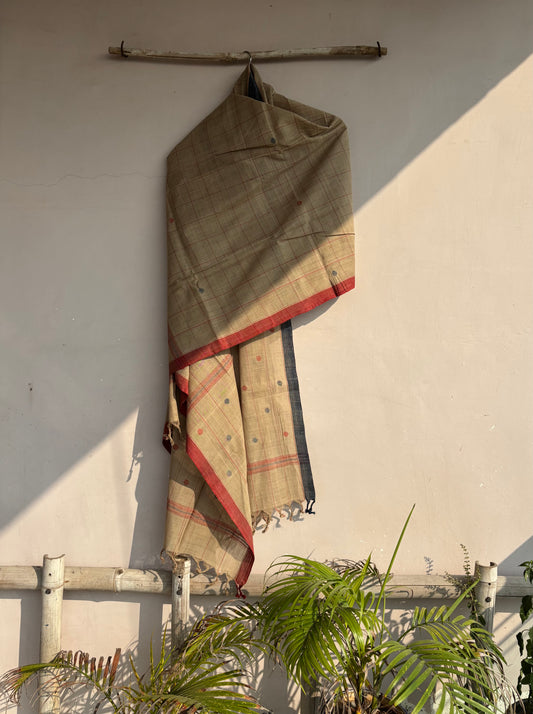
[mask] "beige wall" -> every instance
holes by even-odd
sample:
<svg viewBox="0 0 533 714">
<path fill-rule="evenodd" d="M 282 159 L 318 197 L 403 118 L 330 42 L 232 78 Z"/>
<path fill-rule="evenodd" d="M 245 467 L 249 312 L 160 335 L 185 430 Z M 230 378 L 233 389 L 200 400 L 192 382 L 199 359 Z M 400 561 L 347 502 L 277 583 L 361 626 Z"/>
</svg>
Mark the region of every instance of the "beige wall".
<svg viewBox="0 0 533 714">
<path fill-rule="evenodd" d="M 240 68 L 122 61 L 105 56 L 110 43 L 198 51 L 374 43 L 388 45 L 389 55 L 379 61 L 329 60 L 259 65 L 264 79 L 280 92 L 343 117 L 351 139 L 357 242 L 357 289 L 329 307 L 295 321 L 295 341 L 309 444 L 318 492 L 316 515 L 299 522 L 285 522 L 256 537 L 258 573 L 276 556 L 287 551 L 319 557 L 363 557 L 370 551 L 384 565 L 411 504 L 418 503 L 395 570 L 412 573 L 462 571 L 460 543 L 467 545 L 474 559 L 500 561 L 502 573 L 515 573 L 520 560 L 533 557 L 532 419 L 533 413 L 532 287 L 533 105 L 533 7 L 528 0 L 453 0 L 447 3 L 424 0 L 308 0 L 140 1 L 8 0 L 1 5 L 0 96 L 1 305 L 0 435 L 1 443 L 0 563 L 39 564 L 44 553 L 66 553 L 70 564 L 158 566 L 163 528 L 167 459 L 160 442 L 166 395 L 164 167 L 167 152 L 228 93 Z M 65 645 L 104 653 L 140 638 L 143 648 L 168 612 L 157 598 L 120 596 L 80 598 L 70 595 L 65 607 Z M 39 599 L 35 594 L 0 594 L 0 670 L 38 656 Z M 506 602 L 497 627 L 498 640 L 513 654 L 514 603 Z"/>
</svg>

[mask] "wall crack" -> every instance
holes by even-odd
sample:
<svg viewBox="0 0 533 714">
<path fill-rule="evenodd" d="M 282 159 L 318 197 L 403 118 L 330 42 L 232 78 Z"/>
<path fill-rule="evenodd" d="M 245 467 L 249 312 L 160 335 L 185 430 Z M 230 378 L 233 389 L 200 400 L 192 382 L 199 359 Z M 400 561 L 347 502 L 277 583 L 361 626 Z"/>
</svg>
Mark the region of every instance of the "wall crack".
<svg viewBox="0 0 533 714">
<path fill-rule="evenodd" d="M 140 177 L 148 180 L 165 178 L 164 174 L 149 175 L 141 172 L 130 172 L 118 174 L 104 173 L 89 176 L 85 176 L 77 174 L 68 173 L 63 175 L 53 182 L 43 182 L 27 183 L 6 178 L 0 177 L 0 182 L 6 183 L 24 188 L 39 187 L 54 187 L 69 179 L 89 181 L 96 181 L 103 178 L 113 178 Z"/>
</svg>

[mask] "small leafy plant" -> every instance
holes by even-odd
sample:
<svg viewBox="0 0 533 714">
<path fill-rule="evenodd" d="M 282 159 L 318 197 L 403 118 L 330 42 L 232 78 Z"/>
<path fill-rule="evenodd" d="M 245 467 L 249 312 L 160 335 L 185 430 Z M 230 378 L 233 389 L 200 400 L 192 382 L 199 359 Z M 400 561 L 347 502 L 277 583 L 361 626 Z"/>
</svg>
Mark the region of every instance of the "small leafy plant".
<svg viewBox="0 0 533 714">
<path fill-rule="evenodd" d="M 533 714 L 533 625 L 522 630 L 516 635 L 521 658 L 520 669 L 517 685 L 517 689 L 520 696 L 522 695 L 524 685 L 528 687 L 527 696 L 522 699 L 527 714 Z M 519 612 L 522 624 L 526 622 L 533 613 L 533 599 L 531 593 L 522 598 Z M 525 568 L 523 572 L 525 581 L 533 585 L 533 559 L 520 564 L 520 567 Z"/>
<path fill-rule="evenodd" d="M 48 675 L 38 690 L 46 696 L 59 697 L 65 711 L 97 713 L 100 708 L 117 713 L 134 714 L 157 712 L 196 712 L 206 714 L 251 714 L 262 710 L 252 693 L 243 693 L 243 688 L 250 690 L 242 679 L 246 665 L 257 653 L 256 646 L 251 643 L 250 632 L 245 623 L 216 612 L 198 620 L 181 646 L 173 650 L 167 648 L 164 634 L 159 657 L 155 657 L 151 646 L 148 672 L 140 675 L 132 657 L 124 664 L 128 675 L 124 677 L 120 670 L 120 650 L 116 650 L 113 658 L 95 660 L 85 653 L 60 652 L 51 662 L 26 665 L 10 671 L 0 679 L 0 690 L 14 702 L 18 702 L 21 690 L 32 681 L 38 681 L 43 673 Z"/>
<path fill-rule="evenodd" d="M 459 577 L 452 575 L 446 571 L 444 576 L 448 582 L 458 588 L 460 593 L 465 593 L 465 599 L 472 617 L 484 627 L 486 624 L 485 619 L 479 611 L 478 602 L 476 598 L 474 589 L 479 580 L 476 574 L 475 569 L 472 565 L 469 549 L 464 544 L 460 543 L 460 547 L 463 554 L 463 576 Z"/>
</svg>

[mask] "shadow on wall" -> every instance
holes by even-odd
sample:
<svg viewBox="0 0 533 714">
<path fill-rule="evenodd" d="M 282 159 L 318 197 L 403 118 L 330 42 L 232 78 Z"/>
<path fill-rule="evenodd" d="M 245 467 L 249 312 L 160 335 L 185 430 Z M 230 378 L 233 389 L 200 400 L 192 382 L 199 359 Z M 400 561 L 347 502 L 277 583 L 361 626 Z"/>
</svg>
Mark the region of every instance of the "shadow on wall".
<svg viewBox="0 0 533 714">
<path fill-rule="evenodd" d="M 496 611 L 498 615 L 494 631 L 496 641 L 503 641 L 504 654 L 506 658 L 513 666 L 513 676 L 518 676 L 518 669 L 516 663 L 518 655 L 518 647 L 515 636 L 522 627 L 518 614 L 521 601 L 521 597 L 496 597 Z M 499 575 L 522 576 L 523 572 L 520 563 L 533 559 L 533 535 L 501 561 L 497 563 Z"/>
<path fill-rule="evenodd" d="M 532 536 L 502 561 L 498 565 L 498 571 L 500 575 L 522 575 L 521 563 L 528 560 L 533 560 L 533 536 Z"/>
<path fill-rule="evenodd" d="M 435 4 L 423 12 L 407 11 L 403 3 L 386 3 L 375 23 L 390 46 L 390 54 L 378 68 L 374 62 L 357 62 L 352 65 L 351 83 L 339 85 L 339 93 L 357 110 L 355 120 L 341 113 L 350 130 L 355 211 L 362 206 L 443 132 L 528 57 L 531 51 L 530 27 L 533 20 L 532 6 L 521 0 L 513 5 L 513 12 L 497 2 L 447 5 Z M 141 465 L 137 489 L 139 505 L 132 549 L 132 566 L 144 562 L 143 525 L 153 512 L 152 476 L 145 473 L 146 459 Z M 264 80 L 286 95 L 311 103 L 296 87 L 290 90 L 291 65 L 263 63 L 258 65 Z M 331 81 L 332 65 L 326 62 L 315 65 L 309 60 L 296 64 L 296 73 L 321 71 L 316 83 Z M 304 325 L 331 307 L 331 302 L 294 319 L 295 326 Z M 136 439 L 140 448 L 144 433 L 143 416 L 140 410 Z M 235 80 L 241 70 L 235 66 Z M 156 568 L 154 559 L 149 562 Z"/>
<path fill-rule="evenodd" d="M 159 657 L 164 635 L 168 646 L 170 642 L 170 615 L 163 621 L 163 601 L 160 595 L 132 593 L 118 593 L 89 597 L 87 592 L 81 602 L 76 593 L 66 593 L 64 608 L 69 608 L 69 601 L 89 611 L 92 624 L 89 633 L 84 632 L 81 639 L 74 639 L 64 643 L 65 650 L 88 652 L 92 658 L 113 656 L 116 646 L 122 649 L 116 682 L 131 683 L 130 656 L 140 676 L 148 673 L 150 666 L 150 651 L 152 647 L 155 662 Z M 257 660 L 246 667 L 246 681 L 252 686 L 263 705 L 272 711 L 284 710 L 289 714 L 297 709 L 295 705 L 299 697 L 297 685 L 288 681 L 281 665 L 270 662 L 265 663 L 262 656 L 258 656 Z M 139 619 L 139 637 L 128 643 L 126 649 L 122 640 L 111 641 L 106 650 L 97 650 L 87 645 L 87 637 L 91 638 L 92 630 L 102 627 L 99 604 L 107 602 L 140 604 Z M 21 630 L 26 636 L 21 636 L 18 667 L 38 661 L 40 629 L 40 608 L 35 606 L 40 601 L 40 593 L 26 592 L 21 599 Z M 83 701 L 84 711 L 94 711 L 99 697 L 92 688 L 76 688 L 71 694 L 67 686 L 62 705 L 63 711 L 79 711 Z M 198 598 L 192 598 L 190 624 L 207 613 L 215 606 L 216 598 Z M 16 711 L 35 711 L 29 702 L 36 693 L 36 686 L 23 689 L 20 707 Z M 0 595 L 0 600 L 11 595 Z M 16 663 L 12 661 L 11 666 L 16 667 Z"/>
<path fill-rule="evenodd" d="M 148 192 L 136 186 L 128 206 L 112 205 L 115 197 L 109 195 L 109 215 L 93 216 L 88 193 L 86 210 L 70 228 L 80 239 L 80 251 L 71 257 L 68 275 L 54 267 L 54 252 L 68 252 L 69 246 L 54 244 L 57 214 L 51 206 L 36 209 L 31 216 L 16 216 L 13 233 L 19 225 L 31 236 L 37 230 L 48 239 L 46 248 L 21 245 L 14 257 L 27 269 L 27 279 L 40 281 L 48 269 L 51 277 L 47 289 L 78 318 L 76 324 L 58 315 L 50 317 L 46 341 L 35 344 L 31 335 L 43 333 L 38 300 L 21 304 L 28 317 L 23 332 L 15 323 L 7 327 L 6 369 L 21 374 L 20 363 L 27 365 L 28 380 L 12 387 L 13 404 L 6 429 L 4 452 L 16 467 L 3 474 L 4 492 L 11 495 L 0 505 L 0 529 L 6 525 L 138 408 L 133 459 L 140 468 L 136 494 L 139 502 L 130 565 L 156 567 L 163 530 L 167 458 L 159 441 L 166 408 L 165 325 L 165 238 L 162 179 L 158 177 Z M 362 206 L 433 141 L 530 55 L 533 7 L 528 0 L 503 3 L 499 0 L 444 3 L 410 3 L 391 1 L 365 8 L 365 26 L 374 29 L 390 54 L 379 62 L 358 62 L 343 66 L 336 77 L 344 77 L 348 66 L 350 81 L 339 84 L 339 104 L 323 108 L 340 114 L 349 126 L 351 138 L 355 209 Z M 287 95 L 319 107 L 323 91 L 320 80 L 335 81 L 335 62 L 259 65 L 265 80 Z M 131 234 L 125 226 L 134 204 L 143 204 L 146 223 Z M 295 90 L 303 73 L 317 77 L 316 95 Z M 122 115 L 135 124 L 135 103 L 142 88 L 138 80 L 128 106 L 122 106 Z M 150 294 L 148 305 L 139 319 L 123 290 L 129 290 L 137 301 Z M 99 312 L 91 307 L 94 291 L 111 310 Z M 55 368 L 43 374 L 37 358 L 44 353 Z M 131 277 L 116 283 L 116 264 Z M 337 109 L 345 105 L 356 107 L 352 117 Z M 115 223 L 113 242 L 109 241 L 109 223 Z M 147 131 L 146 122 L 138 125 L 140 137 Z M 15 206 L 17 187 L 10 186 Z M 127 474 L 116 473 L 114 478 L 127 480 Z M 157 132 L 157 118 L 154 114 L 152 130 Z M 63 201 L 70 200 L 65 184 Z M 125 337 L 120 345 L 116 340 L 117 333 Z M 237 67 L 227 91 L 240 71 Z M 179 114 L 174 125 L 181 127 Z"/>
<path fill-rule="evenodd" d="M 352 134 L 352 156 L 355 178 L 354 200 L 356 209 L 365 203 L 441 134 L 533 53 L 532 33 L 533 9 L 531 3 L 518 0 L 507 5 L 490 0 L 489 2 L 420 4 L 387 2 L 380 4 L 382 15 L 377 30 L 390 46 L 390 54 L 383 62 L 383 69 L 376 78 L 369 64 L 362 68 L 363 80 L 356 76 L 351 87 L 343 87 L 342 91 L 350 94 L 357 109 L 357 128 Z M 441 181 L 451 181 L 453 177 L 441 177 Z"/>
</svg>

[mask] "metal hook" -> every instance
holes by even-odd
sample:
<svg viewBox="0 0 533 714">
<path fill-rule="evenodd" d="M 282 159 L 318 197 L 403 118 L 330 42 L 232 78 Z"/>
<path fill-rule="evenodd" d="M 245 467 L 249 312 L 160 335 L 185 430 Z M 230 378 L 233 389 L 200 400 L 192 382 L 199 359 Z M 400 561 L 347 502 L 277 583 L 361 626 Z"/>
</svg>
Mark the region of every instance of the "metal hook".
<svg viewBox="0 0 533 714">
<path fill-rule="evenodd" d="M 382 52 L 380 43 L 378 40 L 377 44 L 378 52 L 378 57 L 382 57 Z"/>
<path fill-rule="evenodd" d="M 248 65 L 250 67 L 253 61 L 253 59 L 252 54 L 247 50 L 242 51 L 249 56 Z"/>
<path fill-rule="evenodd" d="M 125 58 L 128 58 L 128 54 L 124 52 L 124 41 L 122 41 L 120 47 L 121 56 Z"/>
</svg>

